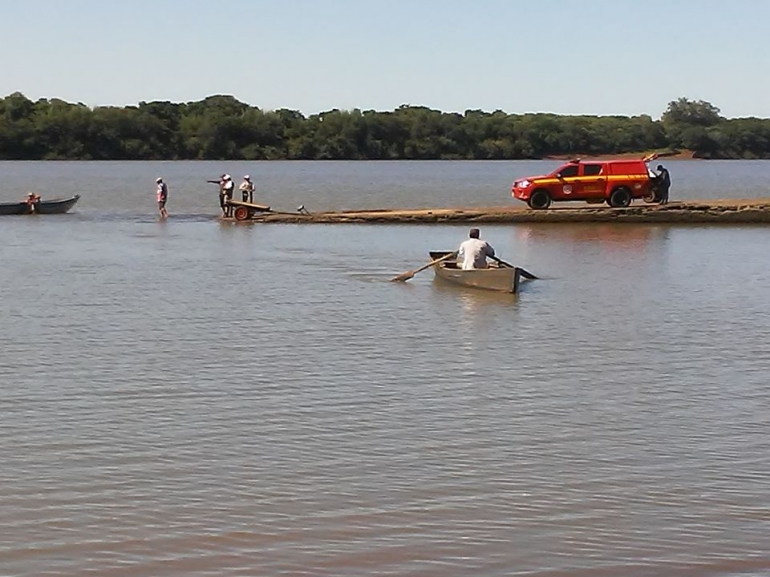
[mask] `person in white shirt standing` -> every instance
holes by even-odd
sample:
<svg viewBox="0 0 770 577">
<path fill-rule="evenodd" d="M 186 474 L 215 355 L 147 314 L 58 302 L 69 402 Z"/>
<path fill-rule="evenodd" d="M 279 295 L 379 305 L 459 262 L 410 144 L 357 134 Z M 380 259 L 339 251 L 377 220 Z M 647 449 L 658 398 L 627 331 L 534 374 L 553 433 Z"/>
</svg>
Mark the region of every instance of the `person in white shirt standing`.
<svg viewBox="0 0 770 577">
<path fill-rule="evenodd" d="M 249 175 L 244 175 L 244 180 L 239 187 L 242 194 L 242 201 L 244 202 L 253 203 L 253 193 L 255 189 L 254 185 L 251 181 Z"/>
<path fill-rule="evenodd" d="M 223 209 L 226 217 L 232 216 L 232 206 L 226 201 L 232 200 L 234 191 L 234 184 L 230 175 L 226 173 L 223 177 L 223 179 L 224 205 Z"/>
<path fill-rule="evenodd" d="M 463 242 L 458 249 L 458 255 L 463 258 L 462 267 L 463 270 L 477 269 L 483 269 L 487 268 L 487 262 L 486 258 L 495 256 L 495 252 L 492 246 L 479 238 L 480 233 L 479 229 L 474 228 L 470 230 L 469 239 Z"/>
</svg>

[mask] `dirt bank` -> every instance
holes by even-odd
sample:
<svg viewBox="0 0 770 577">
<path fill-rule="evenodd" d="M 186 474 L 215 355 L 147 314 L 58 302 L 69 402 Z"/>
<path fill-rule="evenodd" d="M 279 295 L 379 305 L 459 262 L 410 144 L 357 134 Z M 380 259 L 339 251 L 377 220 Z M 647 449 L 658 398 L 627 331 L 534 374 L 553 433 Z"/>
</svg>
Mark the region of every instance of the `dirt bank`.
<svg viewBox="0 0 770 577">
<path fill-rule="evenodd" d="M 635 204 L 625 209 L 612 208 L 602 205 L 582 205 L 560 206 L 547 210 L 532 210 L 524 206 L 517 206 L 429 209 L 392 209 L 313 213 L 309 215 L 295 214 L 269 214 L 257 215 L 251 222 L 296 223 L 504 223 L 558 223 L 581 222 L 722 224 L 770 224 L 770 198 L 746 200 L 683 201 L 660 205 Z"/>
</svg>

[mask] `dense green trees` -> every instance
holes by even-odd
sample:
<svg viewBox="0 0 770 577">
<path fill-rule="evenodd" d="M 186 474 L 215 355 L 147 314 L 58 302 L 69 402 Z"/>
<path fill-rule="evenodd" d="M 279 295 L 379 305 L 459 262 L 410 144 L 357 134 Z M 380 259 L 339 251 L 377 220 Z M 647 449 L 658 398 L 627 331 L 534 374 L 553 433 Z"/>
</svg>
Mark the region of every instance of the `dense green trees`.
<svg viewBox="0 0 770 577">
<path fill-rule="evenodd" d="M 464 114 L 447 113 L 419 106 L 402 106 L 391 112 L 333 110 L 307 117 L 293 110 L 264 111 L 227 96 L 212 96 L 196 103 L 142 102 L 137 106 L 94 108 L 53 99 L 34 102 L 17 92 L 0 100 L 0 159 L 516 159 L 568 155 L 603 155 L 666 149 L 688 149 L 705 158 L 770 158 L 770 120 L 754 118 L 724 119 L 713 104 L 681 98 L 670 103 L 659 122 L 648 116 L 563 116 L 551 114 L 508 114 L 502 111 L 467 110 Z"/>
</svg>

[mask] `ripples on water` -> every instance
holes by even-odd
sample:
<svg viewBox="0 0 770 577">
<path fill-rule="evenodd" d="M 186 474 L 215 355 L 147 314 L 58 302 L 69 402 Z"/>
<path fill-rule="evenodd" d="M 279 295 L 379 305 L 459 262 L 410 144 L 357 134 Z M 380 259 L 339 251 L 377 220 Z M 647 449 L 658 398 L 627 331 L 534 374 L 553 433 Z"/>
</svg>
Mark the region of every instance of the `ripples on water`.
<svg viewBox="0 0 770 577">
<path fill-rule="evenodd" d="M 3 218 L 0 320 L 0 575 L 404 575 L 440 576 L 465 575 L 760 575 L 770 573 L 768 391 L 770 321 L 765 228 L 625 226 L 485 226 L 482 231 L 502 256 L 545 278 L 526 285 L 520 297 L 462 290 L 435 282 L 428 270 L 404 285 L 387 279 L 426 261 L 428 250 L 454 247 L 467 234 L 464 226 L 232 226 L 194 215 L 157 224 L 152 217 L 101 219 L 86 208 L 67 217 Z"/>
</svg>

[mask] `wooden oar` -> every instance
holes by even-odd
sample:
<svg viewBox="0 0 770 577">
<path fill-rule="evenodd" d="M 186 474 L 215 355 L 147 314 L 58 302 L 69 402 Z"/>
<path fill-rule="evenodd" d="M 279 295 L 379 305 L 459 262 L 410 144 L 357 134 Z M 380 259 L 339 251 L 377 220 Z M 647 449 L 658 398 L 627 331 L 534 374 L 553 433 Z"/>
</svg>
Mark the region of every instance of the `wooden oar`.
<svg viewBox="0 0 770 577">
<path fill-rule="evenodd" d="M 535 280 L 539 278 L 521 267 L 518 267 L 521 275 L 525 278 L 531 280 Z M 489 256 L 494 260 L 499 263 L 499 264 L 508 268 L 517 268 L 512 265 L 502 260 L 495 256 Z"/>
<path fill-rule="evenodd" d="M 449 259 L 455 257 L 457 253 L 456 252 L 452 252 L 423 266 L 419 268 L 413 270 L 407 271 L 391 279 L 391 281 L 405 282 L 410 279 L 418 273 L 434 265 Z"/>
</svg>

